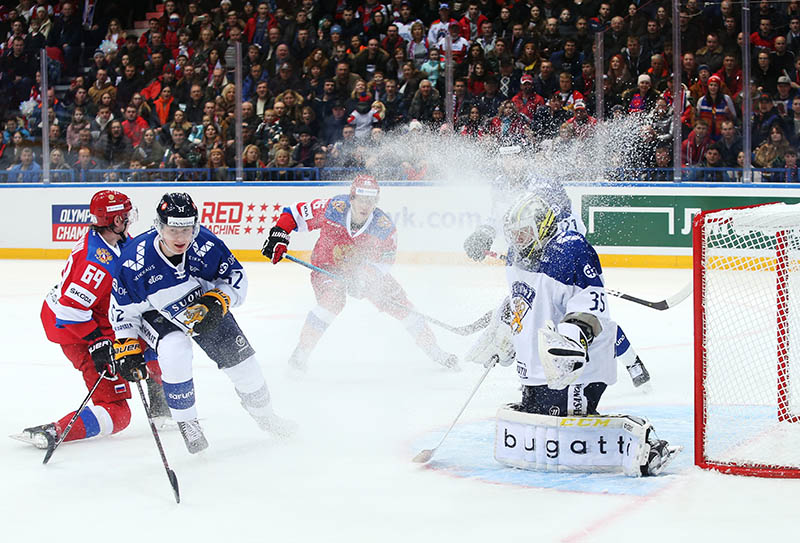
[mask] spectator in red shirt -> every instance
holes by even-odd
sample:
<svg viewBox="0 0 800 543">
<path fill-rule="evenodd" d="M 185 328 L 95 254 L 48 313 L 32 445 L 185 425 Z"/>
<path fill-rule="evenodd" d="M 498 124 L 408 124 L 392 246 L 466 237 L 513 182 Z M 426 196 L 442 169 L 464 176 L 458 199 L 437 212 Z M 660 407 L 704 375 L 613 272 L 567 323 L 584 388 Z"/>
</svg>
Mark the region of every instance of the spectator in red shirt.
<svg viewBox="0 0 800 543">
<path fill-rule="evenodd" d="M 533 90 L 533 76 L 529 74 L 523 74 L 520 80 L 521 89 L 511 100 L 518 112 L 530 121 L 533 119 L 536 109 L 545 104 L 544 99 Z"/>
<path fill-rule="evenodd" d="M 123 132 L 128 138 L 130 140 L 133 147 L 137 147 L 142 140 L 143 135 L 146 130 L 150 128 L 147 122 L 139 115 L 135 106 L 129 104 L 125 109 L 125 119 L 122 123 Z"/>
<path fill-rule="evenodd" d="M 753 46 L 768 49 L 770 52 L 775 50 L 774 42 L 775 38 L 773 34 L 772 21 L 768 18 L 765 17 L 760 19 L 759 26 L 759 30 L 750 35 L 750 41 Z"/>
</svg>

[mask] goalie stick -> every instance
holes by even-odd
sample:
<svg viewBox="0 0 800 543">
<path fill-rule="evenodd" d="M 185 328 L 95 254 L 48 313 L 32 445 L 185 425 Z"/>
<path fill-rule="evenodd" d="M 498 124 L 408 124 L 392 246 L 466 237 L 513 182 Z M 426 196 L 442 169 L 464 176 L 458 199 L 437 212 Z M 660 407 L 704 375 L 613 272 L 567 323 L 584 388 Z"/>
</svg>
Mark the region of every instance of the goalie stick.
<svg viewBox="0 0 800 543">
<path fill-rule="evenodd" d="M 429 322 L 451 332 L 464 336 L 473 334 L 483 329 L 490 323 L 493 311 L 489 311 L 474 322 L 461 326 L 453 326 L 403 305 L 395 301 L 389 300 L 396 305 L 400 306 L 417 315 Z M 344 281 L 342 277 L 334 273 L 319 267 L 286 253 L 283 257 L 307 268 L 329 276 L 339 281 Z"/>
<path fill-rule="evenodd" d="M 657 310 L 662 311 L 673 307 L 689 297 L 693 289 L 691 281 L 678 292 L 672 296 L 660 301 L 650 301 L 640 298 L 609 288 L 604 288 L 607 294 Z M 507 255 L 499 255 L 497 252 L 487 251 L 486 255 L 490 257 L 505 261 Z"/>
<path fill-rule="evenodd" d="M 432 459 L 435 453 L 445 440 L 461 416 L 490 371 L 499 361 L 498 355 L 493 355 L 480 378 L 473 388 L 468 398 L 455 418 L 436 446 L 432 449 L 425 449 L 420 452 L 411 460 L 416 463 L 427 463 Z"/>
</svg>

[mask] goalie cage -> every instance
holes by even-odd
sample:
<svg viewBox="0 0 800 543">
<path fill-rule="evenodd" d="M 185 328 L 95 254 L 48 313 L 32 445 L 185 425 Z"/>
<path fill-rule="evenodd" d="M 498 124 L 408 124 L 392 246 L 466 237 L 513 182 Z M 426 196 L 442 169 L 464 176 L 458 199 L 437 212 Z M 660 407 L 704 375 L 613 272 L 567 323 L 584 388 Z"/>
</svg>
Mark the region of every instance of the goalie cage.
<svg viewBox="0 0 800 543">
<path fill-rule="evenodd" d="M 732 474 L 763 477 L 800 477 L 800 340 L 800 206 L 780 203 L 703 212 L 694 220 L 695 432 L 695 465 Z"/>
</svg>

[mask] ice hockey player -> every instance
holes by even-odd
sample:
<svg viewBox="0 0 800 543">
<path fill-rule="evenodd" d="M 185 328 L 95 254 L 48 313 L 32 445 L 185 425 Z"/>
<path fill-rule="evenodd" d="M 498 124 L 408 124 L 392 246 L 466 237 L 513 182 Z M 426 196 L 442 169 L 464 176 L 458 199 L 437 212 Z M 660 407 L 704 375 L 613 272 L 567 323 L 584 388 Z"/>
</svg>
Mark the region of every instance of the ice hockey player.
<svg viewBox="0 0 800 543">
<path fill-rule="evenodd" d="M 263 430 L 278 436 L 285 436 L 293 433 L 294 425 L 273 413 L 269 392 L 253 349 L 231 313 L 231 309 L 243 303 L 247 294 L 248 280 L 242 266 L 222 241 L 200 224 L 197 207 L 187 193 L 170 193 L 163 196 L 156 209 L 155 227 L 128 242 L 116 267 L 112 303 L 112 323 L 116 337 L 114 345 L 119 372 L 128 380 L 139 380 L 147 375 L 137 336 L 142 336 L 158 354 L 167 403 L 190 453 L 200 452 L 209 445 L 198 421 L 192 373 L 192 338 L 233 383 L 242 405 Z"/>
<path fill-rule="evenodd" d="M 521 193 L 534 192 L 544 199 L 555 211 L 558 231 L 572 230 L 585 236 L 586 228 L 580 216 L 572 213 L 571 202 L 562 183 L 551 176 L 539 177 L 527 171 L 525 159 L 520 146 L 507 146 L 498 148 L 498 157 L 501 174 L 496 177 L 492 183 L 490 221 L 479 226 L 464 242 L 464 249 L 469 258 L 479 262 L 485 259 L 491 248 L 497 233 L 503 214 Z M 650 381 L 649 372 L 631 345 L 622 328 L 617 325 L 615 356 L 627 369 L 636 388 Z"/>
<path fill-rule="evenodd" d="M 116 433 L 128 427 L 131 415 L 127 401 L 131 396 L 128 383 L 115 374 L 112 343 L 114 337 L 108 316 L 112 282 L 112 268 L 129 236 L 128 228 L 136 219 L 136 211 L 126 194 L 109 190 L 103 190 L 93 195 L 89 207 L 92 223 L 88 231 L 73 248 L 63 271 L 60 283 L 49 292 L 42 306 L 41 319 L 47 338 L 60 346 L 74 367 L 82 373 L 85 384 L 90 391 L 105 370 L 107 372 L 92 396 L 92 405 L 86 405 L 64 440 L 69 441 Z M 55 422 L 29 428 L 12 437 L 29 442 L 42 449 L 51 449 L 76 412 L 72 412 Z M 168 412 L 160 383 L 150 378 L 148 388 L 155 416 L 167 416 Z M 154 374 L 158 374 L 157 365 L 153 362 Z"/>
<path fill-rule="evenodd" d="M 614 351 L 616 326 L 610 318 L 599 258 L 585 238 L 578 232 L 558 229 L 556 212 L 539 196 L 529 192 L 510 207 L 503 219 L 504 234 L 509 246 L 506 273 L 510 293 L 493 317 L 493 321 L 467 355 L 468 360 L 486 364 L 495 357 L 503 366 L 515 362 L 523 389 L 521 402 L 499 412 L 496 458 L 510 465 L 535 469 L 601 471 L 620 466 L 630 475 L 657 475 L 680 449 L 658 439 L 648 421 L 633 416 L 599 416 L 597 408 L 605 389 L 616 382 Z M 568 435 L 572 440 L 569 447 L 558 449 L 562 438 Z M 532 442 L 522 445 L 522 435 L 534 436 Z"/>
<path fill-rule="evenodd" d="M 366 298 L 380 310 L 401 321 L 416 343 L 430 359 L 447 368 L 458 369 L 458 358 L 440 349 L 430 328 L 419 314 L 415 312 L 402 287 L 389 272 L 396 255 L 396 228 L 389 216 L 377 207 L 380 189 L 376 178 L 370 175 L 358 175 L 351 184 L 349 194 L 299 203 L 285 208 L 264 244 L 261 252 L 276 265 L 281 260 L 287 249 L 290 231 L 320 230 L 320 235 L 314 247 L 311 257 L 312 264 L 338 275 L 337 279 L 316 271 L 311 272 L 311 281 L 318 304 L 308 314 L 297 346 L 289 360 L 290 367 L 301 372 L 307 370 L 307 361 L 313 349 L 325 331 L 345 306 L 347 295 L 357 298 Z"/>
</svg>

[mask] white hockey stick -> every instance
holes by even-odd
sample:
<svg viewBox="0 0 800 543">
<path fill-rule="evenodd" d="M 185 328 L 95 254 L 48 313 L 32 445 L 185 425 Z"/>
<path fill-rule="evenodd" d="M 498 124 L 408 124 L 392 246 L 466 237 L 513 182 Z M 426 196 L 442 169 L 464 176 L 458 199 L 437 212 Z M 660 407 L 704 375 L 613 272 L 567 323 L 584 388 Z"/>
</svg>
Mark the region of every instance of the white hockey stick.
<svg viewBox="0 0 800 543">
<path fill-rule="evenodd" d="M 494 355 L 487 366 L 485 370 L 478 381 L 475 385 L 466 401 L 457 415 L 449 427 L 436 446 L 432 449 L 425 449 L 419 452 L 412 460 L 413 462 L 420 463 L 427 463 L 432 459 L 436 451 L 441 446 L 472 399 L 480 386 L 490 371 L 499 361 L 497 355 Z"/>
</svg>

